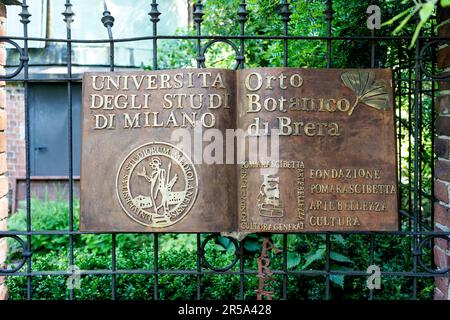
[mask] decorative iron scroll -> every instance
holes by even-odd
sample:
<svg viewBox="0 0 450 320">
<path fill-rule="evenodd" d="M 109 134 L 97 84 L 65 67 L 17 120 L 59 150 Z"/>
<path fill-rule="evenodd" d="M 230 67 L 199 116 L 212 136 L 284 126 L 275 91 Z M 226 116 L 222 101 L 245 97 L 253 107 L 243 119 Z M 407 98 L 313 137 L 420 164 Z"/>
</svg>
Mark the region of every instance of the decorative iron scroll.
<svg viewBox="0 0 450 320">
<path fill-rule="evenodd" d="M 4 75 L 0 76 L 1 81 L 2 80 L 6 80 L 11 79 L 15 77 L 20 74 L 24 67 L 25 62 L 29 60 L 28 56 L 24 53 L 23 49 L 14 41 L 9 39 L 2 39 L 1 42 L 5 42 L 10 44 L 13 45 L 18 52 L 19 54 L 19 64 L 15 70 L 11 73 Z"/>
<path fill-rule="evenodd" d="M 208 260 L 205 255 L 205 249 L 207 245 L 211 240 L 215 240 L 219 235 L 215 234 L 209 234 L 203 241 L 200 247 L 199 254 L 203 262 L 203 263 L 208 269 L 219 272 L 224 272 L 229 270 L 233 268 L 239 260 L 240 256 L 239 249 L 240 247 L 236 239 L 232 238 L 228 238 L 233 245 L 235 249 L 235 256 L 233 260 L 226 266 L 222 267 L 218 267 L 211 264 Z"/>
<path fill-rule="evenodd" d="M 449 244 L 450 242 L 450 236 L 440 235 L 431 235 L 425 237 L 421 240 L 415 253 L 416 256 L 418 256 L 418 261 L 421 267 L 425 270 L 430 273 L 437 274 L 445 274 L 449 272 L 450 272 L 450 266 L 446 268 L 442 269 L 437 269 L 429 267 L 422 259 L 424 246 L 427 246 L 434 243 L 434 240 L 439 239 L 446 240 Z"/>
<path fill-rule="evenodd" d="M 450 79 L 450 72 L 447 70 L 436 70 L 432 71 L 427 69 L 424 62 L 428 60 L 425 57 L 428 51 L 430 51 L 429 54 L 433 55 L 433 50 L 436 50 L 442 47 L 450 46 L 450 40 L 433 40 L 425 43 L 421 49 L 418 62 L 420 66 L 420 70 L 424 73 L 424 75 L 430 79 L 435 80 L 446 80 Z"/>
<path fill-rule="evenodd" d="M 17 272 L 18 271 L 24 266 L 28 258 L 30 258 L 32 254 L 31 252 L 27 251 L 27 246 L 24 240 L 22 240 L 19 236 L 13 235 L 0 235 L 0 239 L 7 238 L 13 239 L 19 243 L 21 248 L 21 254 L 22 258 L 16 265 L 12 264 L 12 268 L 8 269 L 6 269 L 0 268 L 0 272 L 8 274 Z"/>
</svg>

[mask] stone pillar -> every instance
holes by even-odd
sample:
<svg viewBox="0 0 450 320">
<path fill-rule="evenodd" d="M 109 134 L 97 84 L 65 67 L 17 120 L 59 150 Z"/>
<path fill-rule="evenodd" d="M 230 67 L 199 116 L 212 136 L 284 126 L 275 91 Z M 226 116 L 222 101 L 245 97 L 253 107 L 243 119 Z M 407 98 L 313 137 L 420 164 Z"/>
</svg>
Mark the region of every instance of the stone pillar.
<svg viewBox="0 0 450 320">
<path fill-rule="evenodd" d="M 436 124 L 437 128 L 437 136 L 435 148 L 437 157 L 438 157 L 435 168 L 435 178 L 434 182 L 436 203 L 434 205 L 435 231 L 450 231 L 450 78 L 445 81 L 440 81 L 438 84 L 439 95 L 438 93 L 437 107 L 439 112 Z M 435 263 L 438 268 L 443 269 L 450 267 L 450 249 L 449 242 L 442 239 L 436 239 L 434 249 Z M 436 286 L 434 296 L 435 300 L 450 300 L 449 279 L 442 277 L 436 277 L 435 282 Z M 450 45 L 446 45 L 439 48 L 438 55 L 438 66 L 444 70 L 444 72 L 450 74 Z M 439 16 L 439 20 L 443 21 L 450 18 L 450 8 L 440 9 Z M 439 30 L 439 36 L 446 37 L 450 37 L 450 24 L 446 24 Z"/>
</svg>

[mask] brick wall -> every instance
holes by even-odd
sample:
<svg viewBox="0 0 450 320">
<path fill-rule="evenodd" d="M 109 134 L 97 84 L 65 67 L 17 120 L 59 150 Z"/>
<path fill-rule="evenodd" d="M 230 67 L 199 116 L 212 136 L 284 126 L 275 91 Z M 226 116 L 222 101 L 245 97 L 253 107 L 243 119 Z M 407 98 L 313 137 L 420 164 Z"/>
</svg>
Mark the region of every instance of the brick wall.
<svg viewBox="0 0 450 320">
<path fill-rule="evenodd" d="M 435 176 L 435 195 L 436 199 L 435 206 L 435 231 L 450 231 L 450 79 L 446 81 L 441 81 L 438 83 L 439 87 L 439 97 L 437 103 L 439 115 L 437 121 L 437 133 L 438 137 L 435 148 L 438 159 L 436 163 Z M 435 263 L 438 268 L 443 269 L 450 267 L 450 250 L 449 241 L 442 239 L 436 239 L 434 249 L 435 259 Z M 438 300 L 450 300 L 449 279 L 442 277 L 437 277 L 435 281 L 436 286 L 434 296 Z M 450 72 L 450 46 L 447 45 L 440 48 L 438 55 L 438 64 L 446 73 Z M 450 24 L 446 24 L 440 30 L 439 35 L 445 37 L 450 37 Z M 440 21 L 450 18 L 450 9 L 447 9 L 439 11 Z"/>
<path fill-rule="evenodd" d="M 7 125 L 5 108 L 6 102 L 5 82 L 0 82 L 0 230 L 6 230 L 6 220 L 8 213 L 8 201 L 7 197 L 8 191 L 8 179 L 6 175 L 7 168 L 6 157 L 6 135 L 5 131 Z M 0 5 L 0 36 L 6 36 L 6 9 L 4 5 Z M 5 262 L 8 249 L 6 239 L 0 239 L 0 267 Z M 5 72 L 4 66 L 6 61 L 6 51 L 4 44 L 0 44 L 0 74 L 4 74 Z M 7 299 L 7 288 L 5 282 L 5 277 L 0 277 L 0 300 L 4 300 Z"/>
<path fill-rule="evenodd" d="M 12 85 L 8 84 L 6 87 L 6 111 L 8 115 L 6 132 L 7 140 L 8 174 L 10 178 L 10 188 L 15 178 L 24 178 L 26 173 L 25 152 L 25 121 L 24 98 L 24 94 L 23 85 Z"/>
</svg>

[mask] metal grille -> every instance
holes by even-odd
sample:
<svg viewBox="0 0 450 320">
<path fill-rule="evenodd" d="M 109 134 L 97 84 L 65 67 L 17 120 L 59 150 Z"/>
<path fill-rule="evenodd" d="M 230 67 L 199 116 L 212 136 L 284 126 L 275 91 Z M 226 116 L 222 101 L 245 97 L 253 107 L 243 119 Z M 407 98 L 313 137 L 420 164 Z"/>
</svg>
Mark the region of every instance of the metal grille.
<svg viewBox="0 0 450 320">
<path fill-rule="evenodd" d="M 44 276 L 73 276 L 75 270 L 63 271 L 34 271 L 31 256 L 33 236 L 67 236 L 69 240 L 69 265 L 76 265 L 74 254 L 74 238 L 85 233 L 74 230 L 74 194 L 72 117 L 73 83 L 81 80 L 72 74 L 72 45 L 83 43 L 110 44 L 110 71 L 115 69 L 114 45 L 119 42 L 152 41 L 152 69 L 158 69 L 158 44 L 165 40 L 191 41 L 196 43 L 197 57 L 197 68 L 205 67 L 205 53 L 213 44 L 219 42 L 231 46 L 235 53 L 235 68 L 245 68 L 245 43 L 250 40 L 279 41 L 283 43 L 283 66 L 299 67 L 289 59 L 289 44 L 295 41 L 320 41 L 326 45 L 326 67 L 333 67 L 333 44 L 339 41 L 366 43 L 370 45 L 370 67 L 378 67 L 376 57 L 378 41 L 383 41 L 399 48 L 396 53 L 400 62 L 394 71 L 396 82 L 397 128 L 399 147 L 408 149 L 408 168 L 401 168 L 401 156 L 399 152 L 399 181 L 403 181 L 400 194 L 402 206 L 401 215 L 401 232 L 320 232 L 312 234 L 324 236 L 326 255 L 324 268 L 320 270 L 290 270 L 287 263 L 288 243 L 291 238 L 305 235 L 287 234 L 277 236 L 282 237 L 282 267 L 271 271 L 281 279 L 280 298 L 288 299 L 288 284 L 291 278 L 300 276 L 321 278 L 324 282 L 324 299 L 331 299 L 331 277 L 338 275 L 367 278 L 367 270 L 334 270 L 331 265 L 332 237 L 336 235 L 348 236 L 357 235 L 368 242 L 370 257 L 369 265 L 374 264 L 376 250 L 389 250 L 389 248 L 377 248 L 377 238 L 390 237 L 407 239 L 412 258 L 410 264 L 401 271 L 381 271 L 381 277 L 400 277 L 408 279 L 408 296 L 415 300 L 422 280 L 432 282 L 435 276 L 450 278 L 449 269 L 437 271 L 433 265 L 433 242 L 437 237 L 448 241 L 449 232 L 435 232 L 432 209 L 428 211 L 422 209 L 425 203 L 432 207 L 434 196 L 432 181 L 424 181 L 422 171 L 424 167 L 429 167 L 433 178 L 434 157 L 433 140 L 428 150 L 423 139 L 424 130 L 431 130 L 431 137 L 435 136 L 434 119 L 434 100 L 437 81 L 442 79 L 436 74 L 435 57 L 436 47 L 443 42 L 448 43 L 449 39 L 436 37 L 431 34 L 420 38 L 413 54 L 403 52 L 401 45 L 410 42 L 410 36 L 377 36 L 373 31 L 371 36 L 333 37 L 333 4 L 331 0 L 326 1 L 325 17 L 327 34 L 323 36 L 303 36 L 288 33 L 292 13 L 288 1 L 281 1 L 278 12 L 283 25 L 279 36 L 247 35 L 245 31 L 249 13 L 244 0 L 238 5 L 236 17 L 240 31 L 238 35 L 202 35 L 203 5 L 200 0 L 194 4 L 193 19 L 197 35 L 159 35 L 157 30 L 160 17 L 157 1 L 151 1 L 150 19 L 153 29 L 152 36 L 133 38 L 113 38 L 114 19 L 106 7 L 101 19 L 108 33 L 108 39 L 90 40 L 72 39 L 71 26 L 73 19 L 71 0 L 66 0 L 64 15 L 67 31 L 66 39 L 53 39 L 33 38 L 28 36 L 28 26 L 30 19 L 27 2 L 23 0 L 20 21 L 23 25 L 23 37 L 1 37 L 0 40 L 14 46 L 20 54 L 20 63 L 13 73 L 0 78 L 5 81 L 22 83 L 24 87 L 26 120 L 26 195 L 27 231 L 0 231 L 0 238 L 10 238 L 19 242 L 22 249 L 22 261 L 12 268 L 0 271 L 0 276 L 26 277 L 26 298 L 33 299 L 33 279 Z M 33 79 L 29 73 L 29 41 L 49 41 L 66 44 L 67 50 L 66 76 L 55 81 L 67 84 L 67 107 L 69 114 L 67 130 L 69 193 L 69 230 L 58 230 L 42 231 L 33 229 L 30 183 L 30 140 L 29 87 L 32 82 L 46 81 Z M 196 235 L 197 252 L 195 270 L 160 270 L 159 265 L 159 240 L 161 236 L 157 234 L 149 235 L 153 240 L 153 269 L 126 270 L 117 268 L 116 254 L 117 234 L 112 232 L 111 270 L 84 270 L 80 272 L 82 276 L 107 276 L 111 278 L 111 298 L 116 299 L 117 276 L 137 274 L 153 277 L 153 299 L 158 300 L 161 287 L 159 277 L 163 275 L 181 275 L 194 277 L 196 284 L 196 299 L 202 299 L 202 277 L 209 275 L 227 276 L 232 275 L 239 277 L 239 291 L 235 295 L 243 300 L 247 277 L 257 277 L 258 271 L 244 268 L 244 241 L 231 240 L 236 248 L 236 257 L 230 265 L 220 268 L 212 266 L 204 257 L 205 245 L 219 235 Z M 406 98 L 409 108 L 408 115 L 401 114 L 400 105 Z M 408 145 L 403 147 L 401 136 L 409 135 Z M 377 292 L 369 290 L 366 298 L 373 299 Z M 71 288 L 69 298 L 75 299 L 74 290 Z M 17 41 L 23 41 L 23 46 L 18 46 Z M 261 235 L 268 238 L 276 235 Z"/>
</svg>

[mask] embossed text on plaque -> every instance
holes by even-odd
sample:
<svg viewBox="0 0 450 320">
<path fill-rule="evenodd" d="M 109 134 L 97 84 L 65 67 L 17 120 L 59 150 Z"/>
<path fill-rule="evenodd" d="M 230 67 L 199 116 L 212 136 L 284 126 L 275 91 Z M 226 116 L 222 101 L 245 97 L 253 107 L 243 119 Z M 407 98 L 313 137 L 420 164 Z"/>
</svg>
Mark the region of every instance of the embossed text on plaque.
<svg viewBox="0 0 450 320">
<path fill-rule="evenodd" d="M 83 82 L 83 114 L 80 229 L 91 231 L 183 232 L 291 232 L 357 230 L 398 230 L 398 219 L 395 124 L 393 102 L 392 74 L 390 69 L 323 69 L 257 68 L 236 71 L 217 69 L 195 69 L 143 72 L 86 73 Z"/>
</svg>

